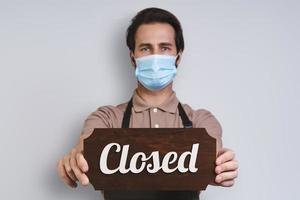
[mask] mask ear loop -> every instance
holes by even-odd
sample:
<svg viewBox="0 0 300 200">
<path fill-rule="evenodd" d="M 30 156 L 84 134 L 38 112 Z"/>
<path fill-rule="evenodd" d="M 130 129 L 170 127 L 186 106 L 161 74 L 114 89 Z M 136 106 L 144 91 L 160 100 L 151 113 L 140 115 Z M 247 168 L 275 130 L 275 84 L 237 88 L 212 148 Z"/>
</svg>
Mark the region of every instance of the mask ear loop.
<svg viewBox="0 0 300 200">
<path fill-rule="evenodd" d="M 175 64 L 176 68 L 178 67 L 177 64 L 178 58 L 180 57 L 179 54 L 179 52 L 176 56 Z"/>
<path fill-rule="evenodd" d="M 131 56 L 131 60 L 134 64 L 135 68 L 137 67 L 136 62 L 134 56 Z"/>
</svg>

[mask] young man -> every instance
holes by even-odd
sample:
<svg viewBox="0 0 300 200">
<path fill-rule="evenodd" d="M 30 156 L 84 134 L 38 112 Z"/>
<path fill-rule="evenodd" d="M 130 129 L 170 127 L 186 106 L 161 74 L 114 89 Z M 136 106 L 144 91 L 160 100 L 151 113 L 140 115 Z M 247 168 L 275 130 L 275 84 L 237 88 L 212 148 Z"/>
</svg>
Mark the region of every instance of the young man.
<svg viewBox="0 0 300 200">
<path fill-rule="evenodd" d="M 77 187 L 77 180 L 83 185 L 89 185 L 89 180 L 85 173 L 88 171 L 88 165 L 82 153 L 83 149 L 83 139 L 88 137 L 92 132 L 94 128 L 163 128 L 195 128 L 204 127 L 210 135 L 217 139 L 217 150 L 218 154 L 216 160 L 216 178 L 211 184 L 226 187 L 232 186 L 238 174 L 238 163 L 234 158 L 234 151 L 222 147 L 222 129 L 219 123 L 212 113 L 204 109 L 193 110 L 188 104 L 180 104 L 172 87 L 177 68 L 180 62 L 184 47 L 184 43 L 182 31 L 180 23 L 176 17 L 168 11 L 157 8 L 149 8 L 141 11 L 132 19 L 132 22 L 127 31 L 127 43 L 132 64 L 135 69 L 135 73 L 137 80 L 137 88 L 134 90 L 131 101 L 114 106 L 108 105 L 99 107 L 96 111 L 92 112 L 85 121 L 84 126 L 78 144 L 66 155 L 58 161 L 58 172 L 64 182 L 71 187 Z M 167 199 L 198 199 L 200 194 L 186 191 L 160 192 L 156 191 L 140 192 L 127 192 L 109 193 L 104 191 L 105 199 L 119 199 L 126 196 L 126 199 L 158 199 L 162 198 Z M 126 109 L 132 111 L 130 116 L 124 115 Z M 181 115 L 186 115 L 189 120 L 184 120 Z"/>
</svg>

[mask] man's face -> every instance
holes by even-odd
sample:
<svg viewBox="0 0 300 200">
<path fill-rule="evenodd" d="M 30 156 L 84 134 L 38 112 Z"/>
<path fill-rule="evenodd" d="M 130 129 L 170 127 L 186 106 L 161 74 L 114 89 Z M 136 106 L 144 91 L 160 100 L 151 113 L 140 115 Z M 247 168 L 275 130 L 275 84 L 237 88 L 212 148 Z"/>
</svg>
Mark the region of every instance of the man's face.
<svg viewBox="0 0 300 200">
<path fill-rule="evenodd" d="M 137 30 L 135 37 L 135 48 L 134 52 L 130 52 L 130 56 L 136 58 L 153 54 L 170 55 L 177 55 L 177 50 L 175 40 L 175 32 L 172 26 L 166 23 L 154 23 L 152 24 L 142 24 Z M 181 56 L 179 56 L 179 58 L 177 62 L 177 64 L 179 64 Z M 132 63 L 134 67 L 134 63 L 132 62 Z M 178 53 L 181 54 L 181 52 Z"/>
</svg>

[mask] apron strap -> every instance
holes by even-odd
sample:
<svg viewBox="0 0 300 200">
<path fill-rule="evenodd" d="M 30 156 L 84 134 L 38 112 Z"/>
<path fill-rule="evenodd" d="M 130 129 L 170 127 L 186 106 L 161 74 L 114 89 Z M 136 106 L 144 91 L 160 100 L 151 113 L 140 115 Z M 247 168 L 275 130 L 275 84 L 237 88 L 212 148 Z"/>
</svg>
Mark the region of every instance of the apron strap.
<svg viewBox="0 0 300 200">
<path fill-rule="evenodd" d="M 126 110 L 125 110 L 122 122 L 122 128 L 129 128 L 129 124 L 132 111 L 132 104 L 133 106 L 132 99 L 134 98 L 131 98 L 127 105 Z"/>
<path fill-rule="evenodd" d="M 122 122 L 122 128 L 129 128 L 129 127 L 130 118 L 132 113 L 132 109 L 133 103 L 132 102 L 133 96 L 128 103 L 125 111 L 124 114 Z M 182 121 L 184 128 L 191 128 L 193 127 L 192 123 L 189 119 L 180 102 L 179 101 L 178 106 L 179 114 L 182 120 Z"/>
<path fill-rule="evenodd" d="M 180 102 L 179 101 L 178 106 L 179 114 L 182 120 L 184 128 L 192 128 L 192 126 L 193 128 L 192 121 L 190 121 Z"/>
</svg>

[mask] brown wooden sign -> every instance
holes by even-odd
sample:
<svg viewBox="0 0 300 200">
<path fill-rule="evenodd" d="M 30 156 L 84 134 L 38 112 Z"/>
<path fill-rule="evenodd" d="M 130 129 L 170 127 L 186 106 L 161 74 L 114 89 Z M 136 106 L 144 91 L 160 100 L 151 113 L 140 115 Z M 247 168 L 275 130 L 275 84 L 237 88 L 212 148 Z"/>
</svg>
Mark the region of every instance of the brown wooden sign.
<svg viewBox="0 0 300 200">
<path fill-rule="evenodd" d="M 108 128 L 95 128 L 92 135 L 84 140 L 84 155 L 88 163 L 89 167 L 87 174 L 91 183 L 96 190 L 185 190 L 196 191 L 205 190 L 207 186 L 215 177 L 216 139 L 208 135 L 206 128 Z"/>
</svg>

